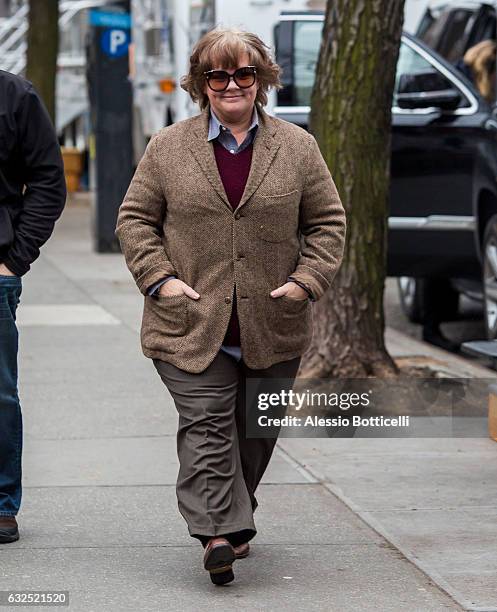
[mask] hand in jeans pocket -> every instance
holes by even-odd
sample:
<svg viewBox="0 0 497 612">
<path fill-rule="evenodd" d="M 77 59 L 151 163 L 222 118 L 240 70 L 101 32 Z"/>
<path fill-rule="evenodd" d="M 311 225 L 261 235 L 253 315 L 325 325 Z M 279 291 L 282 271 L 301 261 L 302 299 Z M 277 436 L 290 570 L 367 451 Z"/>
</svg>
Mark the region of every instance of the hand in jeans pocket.
<svg viewBox="0 0 497 612">
<path fill-rule="evenodd" d="M 2 263 L 0 263 L 0 276 L 13 277 L 17 276 L 6 266 Z"/>
</svg>

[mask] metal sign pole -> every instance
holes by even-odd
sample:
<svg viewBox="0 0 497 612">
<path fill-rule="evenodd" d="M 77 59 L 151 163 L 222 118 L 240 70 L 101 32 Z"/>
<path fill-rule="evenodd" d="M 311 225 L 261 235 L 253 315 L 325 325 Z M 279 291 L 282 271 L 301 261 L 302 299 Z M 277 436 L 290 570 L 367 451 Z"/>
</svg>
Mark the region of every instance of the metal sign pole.
<svg viewBox="0 0 497 612">
<path fill-rule="evenodd" d="M 131 24 L 130 3 L 125 1 L 90 10 L 89 14 L 90 30 L 87 49 L 88 59 L 87 63 L 91 121 L 90 154 L 94 172 L 96 186 L 93 215 L 94 246 L 97 252 L 119 252 L 119 244 L 114 234 L 118 211 L 131 179 L 133 170 L 132 119 L 132 87 L 129 77 L 128 47 L 131 40 Z"/>
</svg>

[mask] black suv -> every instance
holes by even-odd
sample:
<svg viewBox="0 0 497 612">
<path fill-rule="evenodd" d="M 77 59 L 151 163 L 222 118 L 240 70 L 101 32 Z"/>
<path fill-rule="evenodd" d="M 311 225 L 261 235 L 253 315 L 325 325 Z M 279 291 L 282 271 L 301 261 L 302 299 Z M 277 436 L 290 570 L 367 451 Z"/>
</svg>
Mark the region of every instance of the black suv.
<svg viewBox="0 0 497 612">
<path fill-rule="evenodd" d="M 387 274 L 398 278 L 402 305 L 412 321 L 423 322 L 424 312 L 420 305 L 431 301 L 422 294 L 436 290 L 438 305 L 445 321 L 456 317 L 459 294 L 465 292 L 483 297 L 488 338 L 497 338 L 497 108 L 486 101 L 467 77 L 454 66 L 466 49 L 480 40 L 495 36 L 495 11 L 492 22 L 482 22 L 482 3 L 474 3 L 478 19 L 468 20 L 474 27 L 451 41 L 461 41 L 458 53 L 446 59 L 417 37 L 403 33 L 398 61 L 392 111 L 392 149 Z M 275 31 L 276 59 L 283 69 L 283 89 L 278 92 L 275 115 L 307 128 L 310 100 L 321 38 L 324 15 L 321 11 L 282 13 Z M 447 30 L 440 28 L 436 36 L 436 22 L 444 12 L 424 16 L 419 31 L 428 39 L 439 42 L 445 54 L 451 46 L 445 40 Z M 485 6 L 485 17 L 494 8 Z"/>
</svg>

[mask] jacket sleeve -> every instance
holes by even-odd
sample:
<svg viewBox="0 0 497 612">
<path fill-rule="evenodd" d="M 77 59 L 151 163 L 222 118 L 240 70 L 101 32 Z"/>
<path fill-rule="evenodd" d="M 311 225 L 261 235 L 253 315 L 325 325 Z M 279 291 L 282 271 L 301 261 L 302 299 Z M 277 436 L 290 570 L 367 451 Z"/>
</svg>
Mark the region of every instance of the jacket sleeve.
<svg viewBox="0 0 497 612">
<path fill-rule="evenodd" d="M 330 286 L 338 270 L 342 260 L 345 242 L 346 224 L 345 212 L 335 185 L 325 161 L 322 156 L 315 138 L 309 134 L 310 143 L 309 152 L 305 166 L 305 179 L 300 207 L 301 252 L 295 270 L 291 276 L 305 285 L 309 288 L 316 301 L 320 299 Z"/>
<path fill-rule="evenodd" d="M 147 290 L 148 295 L 152 295 L 156 294 L 162 285 L 166 283 L 170 280 L 174 278 L 176 278 L 176 276 L 172 275 L 170 275 L 149 287 L 148 292 Z"/>
<path fill-rule="evenodd" d="M 178 275 L 168 258 L 162 240 L 162 226 L 166 210 L 166 201 L 162 189 L 157 160 L 156 135 L 150 141 L 132 179 L 119 210 L 116 231 L 126 263 L 141 293 L 147 295 L 150 288 L 156 283 L 169 275 Z"/>
<path fill-rule="evenodd" d="M 66 188 L 63 163 L 58 140 L 49 115 L 34 88 L 30 85 L 24 95 L 16 112 L 17 137 L 22 167 L 22 176 L 25 187 L 21 211 L 16 218 L 14 241 L 2 261 L 15 275 L 22 276 L 30 269 L 30 264 L 38 258 L 41 247 L 51 235 L 56 221 L 62 213 L 66 199 Z"/>
</svg>

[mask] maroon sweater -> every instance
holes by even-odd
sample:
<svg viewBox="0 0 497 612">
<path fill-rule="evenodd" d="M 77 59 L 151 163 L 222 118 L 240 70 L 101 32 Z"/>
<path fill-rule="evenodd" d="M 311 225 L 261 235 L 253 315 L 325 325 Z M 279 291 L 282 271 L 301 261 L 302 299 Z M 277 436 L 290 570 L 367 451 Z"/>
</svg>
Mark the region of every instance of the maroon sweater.
<svg viewBox="0 0 497 612">
<path fill-rule="evenodd" d="M 251 164 L 253 145 L 251 144 L 242 151 L 236 154 L 231 153 L 215 140 L 213 144 L 215 156 L 219 173 L 229 201 L 234 211 L 241 199 L 249 173 Z M 226 334 L 222 344 L 232 346 L 240 346 L 240 332 L 236 304 L 236 286 L 235 288 L 232 303 L 232 311 L 231 316 Z"/>
</svg>

